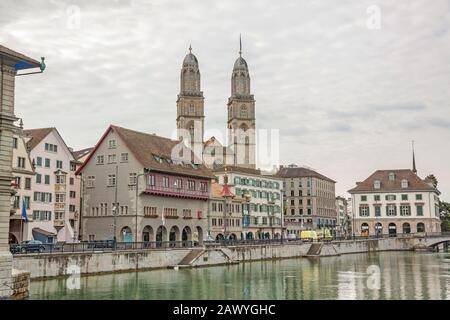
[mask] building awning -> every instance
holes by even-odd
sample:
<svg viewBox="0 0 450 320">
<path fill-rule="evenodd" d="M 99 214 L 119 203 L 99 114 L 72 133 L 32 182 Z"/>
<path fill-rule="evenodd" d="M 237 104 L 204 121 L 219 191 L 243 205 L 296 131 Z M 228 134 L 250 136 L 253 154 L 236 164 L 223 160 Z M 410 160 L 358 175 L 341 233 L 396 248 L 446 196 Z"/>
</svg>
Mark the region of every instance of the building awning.
<svg viewBox="0 0 450 320">
<path fill-rule="evenodd" d="M 56 236 L 56 233 L 55 233 L 41 229 L 42 228 L 33 228 L 32 232 L 34 233 L 35 232 L 41 234 L 45 236 Z"/>
</svg>

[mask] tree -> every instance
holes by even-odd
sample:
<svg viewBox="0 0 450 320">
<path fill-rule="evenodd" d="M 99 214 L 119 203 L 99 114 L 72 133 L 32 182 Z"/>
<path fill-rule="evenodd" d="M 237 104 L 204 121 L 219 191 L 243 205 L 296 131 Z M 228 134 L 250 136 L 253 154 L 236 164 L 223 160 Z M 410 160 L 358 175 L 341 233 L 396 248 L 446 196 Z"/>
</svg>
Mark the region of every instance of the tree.
<svg viewBox="0 0 450 320">
<path fill-rule="evenodd" d="M 438 181 L 434 174 L 430 174 L 424 179 L 427 180 L 428 180 L 432 182 L 434 188 L 437 188 L 438 184 Z"/>
<path fill-rule="evenodd" d="M 439 211 L 441 218 L 441 228 L 442 232 L 445 232 L 450 231 L 450 203 L 444 202 L 445 201 L 440 201 L 439 204 Z"/>
</svg>

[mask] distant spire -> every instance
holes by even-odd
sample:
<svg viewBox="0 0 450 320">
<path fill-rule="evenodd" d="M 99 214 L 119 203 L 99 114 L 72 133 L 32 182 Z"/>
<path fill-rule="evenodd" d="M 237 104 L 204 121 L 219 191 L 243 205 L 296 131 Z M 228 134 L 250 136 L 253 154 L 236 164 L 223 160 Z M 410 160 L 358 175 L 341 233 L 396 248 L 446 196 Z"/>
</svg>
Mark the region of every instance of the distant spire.
<svg viewBox="0 0 450 320">
<path fill-rule="evenodd" d="M 412 142 L 412 147 L 413 163 L 413 171 L 416 175 L 417 173 L 415 158 L 414 145 L 414 139 Z"/>
<path fill-rule="evenodd" d="M 192 53 L 192 48 L 191 43 L 189 47 L 189 52 Z"/>
<path fill-rule="evenodd" d="M 241 34 L 240 35 L 240 40 L 239 38 L 240 42 L 240 47 L 239 54 L 241 57 L 242 53 L 242 47 Z"/>
</svg>

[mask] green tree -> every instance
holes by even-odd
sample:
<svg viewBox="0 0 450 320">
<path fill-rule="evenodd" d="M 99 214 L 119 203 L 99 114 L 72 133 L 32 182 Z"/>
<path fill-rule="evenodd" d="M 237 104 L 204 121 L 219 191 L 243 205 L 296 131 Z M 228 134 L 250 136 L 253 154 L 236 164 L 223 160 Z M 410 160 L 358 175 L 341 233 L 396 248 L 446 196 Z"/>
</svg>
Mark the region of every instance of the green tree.
<svg viewBox="0 0 450 320">
<path fill-rule="evenodd" d="M 434 174 L 430 174 L 424 179 L 427 180 L 431 181 L 435 189 L 436 187 L 437 189 L 438 183 L 438 181 Z"/>
</svg>

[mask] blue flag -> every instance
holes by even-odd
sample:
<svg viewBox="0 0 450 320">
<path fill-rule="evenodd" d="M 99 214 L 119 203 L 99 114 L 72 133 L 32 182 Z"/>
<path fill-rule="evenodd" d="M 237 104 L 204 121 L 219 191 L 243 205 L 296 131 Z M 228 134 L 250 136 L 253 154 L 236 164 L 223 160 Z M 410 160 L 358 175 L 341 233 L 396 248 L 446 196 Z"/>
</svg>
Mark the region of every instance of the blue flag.
<svg viewBox="0 0 450 320">
<path fill-rule="evenodd" d="M 22 220 L 25 220 L 25 223 L 28 223 L 28 219 L 26 209 L 26 204 L 25 200 L 23 200 L 22 207 Z"/>
</svg>

